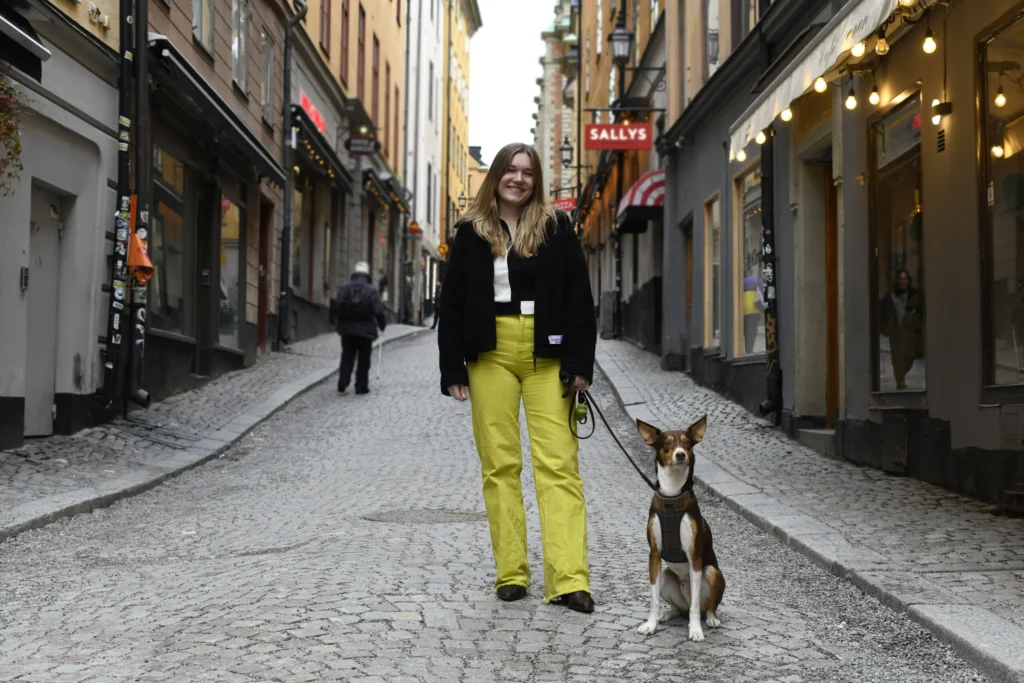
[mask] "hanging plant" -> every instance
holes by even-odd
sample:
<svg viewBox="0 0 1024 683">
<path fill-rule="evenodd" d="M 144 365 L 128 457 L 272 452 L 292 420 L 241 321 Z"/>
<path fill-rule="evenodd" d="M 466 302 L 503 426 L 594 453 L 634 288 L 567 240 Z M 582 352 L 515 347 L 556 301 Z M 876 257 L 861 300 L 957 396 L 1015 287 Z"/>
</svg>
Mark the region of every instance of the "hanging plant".
<svg viewBox="0 0 1024 683">
<path fill-rule="evenodd" d="M 20 181 L 20 173 L 23 169 L 21 158 L 22 148 L 20 132 L 20 118 L 25 113 L 24 99 L 20 90 L 11 82 L 6 73 L 0 71 L 0 144 L 3 148 L 0 152 L 0 190 L 4 196 L 12 194 L 15 186 Z"/>
</svg>

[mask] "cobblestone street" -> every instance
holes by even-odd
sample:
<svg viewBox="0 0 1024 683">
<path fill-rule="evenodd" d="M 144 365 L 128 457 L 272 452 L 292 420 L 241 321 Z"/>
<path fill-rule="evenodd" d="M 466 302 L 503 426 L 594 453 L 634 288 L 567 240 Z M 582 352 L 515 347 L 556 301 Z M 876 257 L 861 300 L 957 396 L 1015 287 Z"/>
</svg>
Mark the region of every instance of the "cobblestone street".
<svg viewBox="0 0 1024 683">
<path fill-rule="evenodd" d="M 134 498 L 18 536 L 0 547 L 0 681 L 80 682 L 123 681 L 363 681 L 367 682 L 614 681 L 956 682 L 988 680 L 923 628 L 806 560 L 704 492 L 700 502 L 714 531 L 716 550 L 729 585 L 719 615 L 724 625 L 701 643 L 689 643 L 685 626 L 678 618 L 647 638 L 635 633 L 647 612 L 647 559 L 644 532 L 649 493 L 602 427 L 582 446 L 581 463 L 589 509 L 589 545 L 597 613 L 585 616 L 540 603 L 541 585 L 523 603 L 501 604 L 491 593 L 492 561 L 467 406 L 438 395 L 434 335 L 430 333 L 393 342 L 385 349 L 380 382 L 369 396 L 337 395 L 331 380 L 302 395 L 209 463 Z M 612 401 L 607 378 L 600 376 L 594 390 L 614 427 L 638 455 L 648 460 L 627 414 Z M 528 462 L 524 469 L 535 581 L 541 576 L 536 508 Z M 705 454 L 724 451 L 721 410 L 705 405 L 712 415 L 708 440 L 698 450 L 698 473 Z M 734 449 L 772 446 L 776 441 L 734 415 L 730 423 L 745 438 Z M 672 424 L 689 419 L 697 406 L 679 405 Z"/>
</svg>

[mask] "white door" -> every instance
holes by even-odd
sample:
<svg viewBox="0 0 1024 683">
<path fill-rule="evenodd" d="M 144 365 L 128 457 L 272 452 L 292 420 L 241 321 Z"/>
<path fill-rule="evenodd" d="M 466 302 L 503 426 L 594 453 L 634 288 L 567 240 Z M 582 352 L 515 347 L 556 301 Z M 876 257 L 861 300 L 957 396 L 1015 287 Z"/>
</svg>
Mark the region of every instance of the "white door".
<svg viewBox="0 0 1024 683">
<path fill-rule="evenodd" d="M 32 187 L 27 300 L 27 350 L 26 355 L 24 435 L 28 437 L 52 435 L 53 431 L 57 337 L 58 303 L 59 251 L 61 224 L 61 202 L 58 196 L 37 186 Z"/>
</svg>

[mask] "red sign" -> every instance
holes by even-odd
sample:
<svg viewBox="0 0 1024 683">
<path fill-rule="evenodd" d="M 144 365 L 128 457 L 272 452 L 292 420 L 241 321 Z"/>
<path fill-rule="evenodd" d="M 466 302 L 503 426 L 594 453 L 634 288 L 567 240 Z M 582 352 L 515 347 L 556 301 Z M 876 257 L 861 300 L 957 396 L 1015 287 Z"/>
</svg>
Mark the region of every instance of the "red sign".
<svg viewBox="0 0 1024 683">
<path fill-rule="evenodd" d="M 577 205 L 577 198 L 569 198 L 567 199 L 559 199 L 552 202 L 554 208 L 567 212 L 571 212 Z"/>
<path fill-rule="evenodd" d="M 585 124 L 585 150 L 650 150 L 653 145 L 653 124 L 639 123 L 622 123 L 618 124 Z"/>
<path fill-rule="evenodd" d="M 304 92 L 300 93 L 300 105 L 322 134 L 326 134 L 327 129 L 326 124 L 321 114 Z"/>
<path fill-rule="evenodd" d="M 381 234 L 379 238 L 380 243 L 383 245 L 387 243 L 387 239 L 386 235 Z"/>
<path fill-rule="evenodd" d="M 420 227 L 419 223 L 415 220 L 414 220 L 409 223 L 409 231 L 411 235 L 416 235 L 420 233 Z"/>
</svg>

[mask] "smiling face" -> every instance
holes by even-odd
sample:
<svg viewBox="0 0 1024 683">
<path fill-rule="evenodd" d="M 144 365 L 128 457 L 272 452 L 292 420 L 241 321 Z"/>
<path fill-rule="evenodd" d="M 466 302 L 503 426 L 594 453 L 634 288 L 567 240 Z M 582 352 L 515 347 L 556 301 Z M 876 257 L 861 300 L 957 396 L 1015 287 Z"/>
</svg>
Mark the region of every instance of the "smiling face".
<svg viewBox="0 0 1024 683">
<path fill-rule="evenodd" d="M 527 203 L 533 195 L 535 182 L 533 164 L 529 154 L 521 152 L 513 156 L 500 179 L 498 187 L 498 196 L 502 202 L 512 207 L 519 207 Z"/>
<path fill-rule="evenodd" d="M 662 431 L 640 420 L 637 420 L 638 431 L 647 444 L 651 445 L 655 450 L 656 463 L 662 467 L 671 468 L 686 467 L 692 471 L 694 460 L 693 446 L 701 442 L 705 433 L 707 420 L 705 416 L 685 430 Z"/>
</svg>

